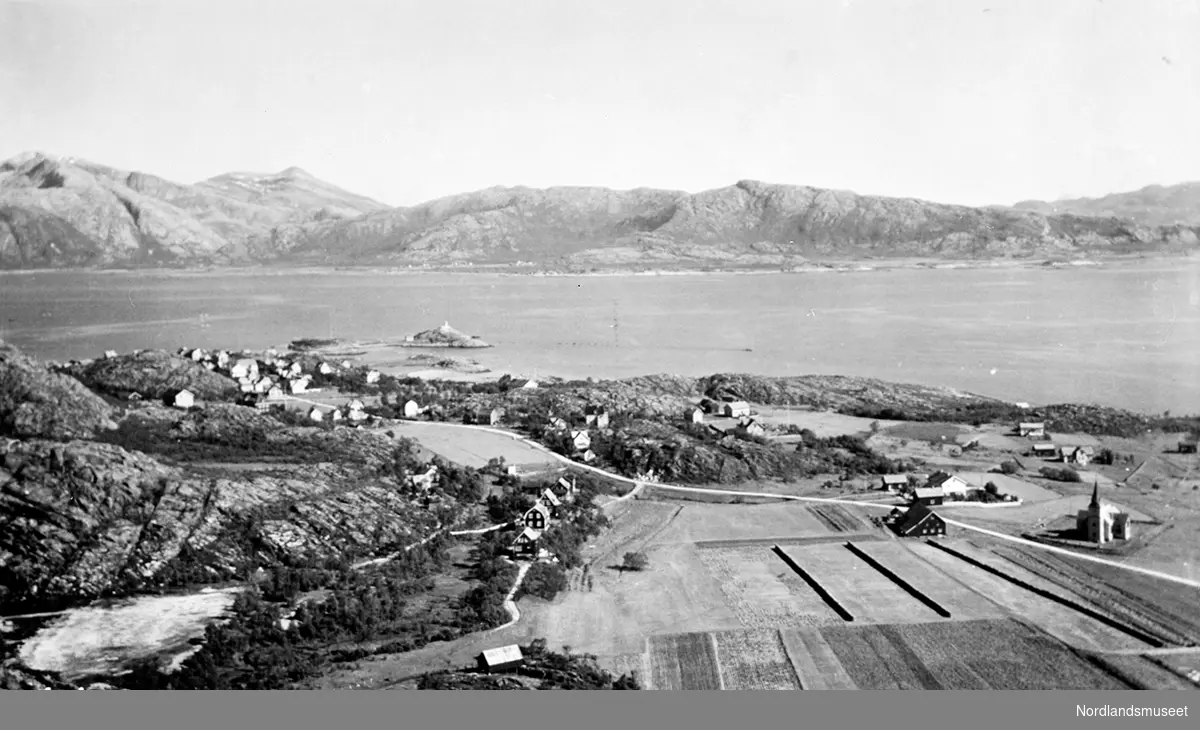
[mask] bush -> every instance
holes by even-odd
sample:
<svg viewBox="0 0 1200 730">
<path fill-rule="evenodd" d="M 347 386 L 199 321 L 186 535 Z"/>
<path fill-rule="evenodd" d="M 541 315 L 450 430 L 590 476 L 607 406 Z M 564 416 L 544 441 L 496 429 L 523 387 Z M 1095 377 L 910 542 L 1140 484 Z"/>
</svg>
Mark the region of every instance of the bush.
<svg viewBox="0 0 1200 730">
<path fill-rule="evenodd" d="M 623 570 L 643 571 L 648 565 L 648 560 L 645 554 L 640 552 L 628 552 L 623 556 L 622 567 Z"/>
<path fill-rule="evenodd" d="M 1009 460 L 1001 463 L 999 467 L 1001 473 L 1008 475 L 1016 474 L 1020 472 L 1020 466 L 1014 461 Z"/>
<path fill-rule="evenodd" d="M 539 562 L 530 567 L 525 577 L 518 597 L 525 595 L 532 595 L 547 600 L 551 600 L 568 588 L 568 581 L 566 573 L 560 564 L 553 563 Z"/>
<path fill-rule="evenodd" d="M 1081 482 L 1082 478 L 1078 472 L 1068 467 L 1043 467 L 1038 471 L 1043 477 L 1051 480 L 1065 482 Z"/>
</svg>

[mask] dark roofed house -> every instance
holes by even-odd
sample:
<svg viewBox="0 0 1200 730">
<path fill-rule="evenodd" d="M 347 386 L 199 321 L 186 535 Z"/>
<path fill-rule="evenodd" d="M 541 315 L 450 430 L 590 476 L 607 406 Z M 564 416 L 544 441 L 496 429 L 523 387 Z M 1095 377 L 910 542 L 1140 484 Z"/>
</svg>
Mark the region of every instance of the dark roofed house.
<svg viewBox="0 0 1200 730">
<path fill-rule="evenodd" d="M 550 511 L 539 502 L 523 514 L 523 524 L 528 528 L 539 531 L 544 530 L 547 526 L 550 519 Z"/>
<path fill-rule="evenodd" d="M 538 544 L 541 534 L 540 532 L 529 527 L 525 527 L 514 539 L 510 546 L 510 550 L 514 557 L 525 557 L 537 555 Z"/>
<path fill-rule="evenodd" d="M 892 525 L 892 529 L 899 535 L 903 537 L 924 537 L 946 535 L 946 525 L 943 519 L 927 505 L 922 503 L 916 503 L 902 516 L 895 520 Z"/>
<path fill-rule="evenodd" d="M 569 479 L 565 476 L 559 478 L 550 488 L 554 495 L 563 501 L 570 501 L 574 499 L 576 488 L 575 479 L 573 476 Z"/>
<path fill-rule="evenodd" d="M 477 656 L 478 670 L 488 673 L 507 671 L 523 664 L 524 658 L 518 645 L 515 644 L 486 650 Z"/>
<path fill-rule="evenodd" d="M 1039 456 L 1043 458 L 1051 458 L 1056 457 L 1059 453 L 1059 448 L 1057 445 L 1049 443 L 1040 443 L 1032 445 L 1031 449 L 1031 454 L 1035 456 Z"/>
</svg>

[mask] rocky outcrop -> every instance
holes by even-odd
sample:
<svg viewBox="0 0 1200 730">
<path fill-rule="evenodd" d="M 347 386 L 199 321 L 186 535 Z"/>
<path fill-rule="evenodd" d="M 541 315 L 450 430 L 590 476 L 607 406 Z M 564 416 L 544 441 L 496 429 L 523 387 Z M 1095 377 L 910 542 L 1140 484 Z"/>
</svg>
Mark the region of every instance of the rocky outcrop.
<svg viewBox="0 0 1200 730">
<path fill-rule="evenodd" d="M 450 326 L 448 322 L 437 328 L 420 332 L 397 344 L 410 347 L 437 347 L 460 348 L 487 348 L 492 346 L 478 338 L 467 335 Z"/>
<path fill-rule="evenodd" d="M 0 340 L 0 433 L 13 436 L 58 439 L 85 437 L 116 427 L 112 420 L 112 407 L 74 378 L 52 372 L 41 363 L 26 356 L 16 348 Z"/>
<path fill-rule="evenodd" d="M 384 552 L 427 535 L 454 505 L 436 495 L 415 497 L 362 462 L 312 464 L 291 475 L 282 463 L 277 469 L 231 473 L 180 465 L 168 466 L 153 457 L 112 444 L 81 441 L 65 443 L 6 440 L 0 446 L 0 603 L 8 606 L 52 606 L 177 583 L 203 583 L 244 577 L 247 566 L 345 559 Z M 380 445 L 374 441 L 357 449 L 360 455 L 376 452 Z M 347 429 L 337 438 L 353 441 L 360 433 Z"/>
<path fill-rule="evenodd" d="M 162 351 L 148 350 L 64 366 L 64 371 L 95 390 L 122 398 L 136 392 L 143 398 L 159 399 L 185 388 L 202 400 L 234 397 L 238 391 L 238 384 L 227 376 L 207 369 L 197 362 Z"/>
</svg>

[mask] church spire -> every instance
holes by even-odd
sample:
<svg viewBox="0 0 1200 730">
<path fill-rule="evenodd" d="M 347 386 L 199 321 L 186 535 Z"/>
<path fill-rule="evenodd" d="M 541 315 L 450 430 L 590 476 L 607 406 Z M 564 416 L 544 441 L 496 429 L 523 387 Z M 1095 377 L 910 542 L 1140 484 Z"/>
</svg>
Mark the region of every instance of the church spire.
<svg viewBox="0 0 1200 730">
<path fill-rule="evenodd" d="M 1099 503 L 1098 480 L 1094 480 L 1093 493 L 1089 507 L 1098 507 Z"/>
</svg>

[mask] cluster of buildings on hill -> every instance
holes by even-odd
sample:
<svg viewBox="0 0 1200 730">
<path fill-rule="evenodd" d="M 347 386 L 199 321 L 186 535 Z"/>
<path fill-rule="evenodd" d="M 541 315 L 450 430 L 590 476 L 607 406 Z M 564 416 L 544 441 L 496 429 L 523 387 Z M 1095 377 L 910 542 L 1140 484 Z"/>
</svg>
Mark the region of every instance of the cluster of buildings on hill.
<svg viewBox="0 0 1200 730">
<path fill-rule="evenodd" d="M 589 405 L 585 409 L 581 422 L 571 422 L 560 416 L 551 414 L 547 422 L 546 431 L 562 437 L 568 446 L 571 455 L 587 464 L 597 459 L 591 448 L 592 443 L 591 430 L 606 431 L 610 424 L 610 414 L 605 407 L 597 405 Z"/>
<path fill-rule="evenodd" d="M 563 476 L 549 487 L 529 487 L 534 498 L 534 504 L 521 518 L 520 531 L 510 544 L 509 551 L 513 558 L 518 559 L 547 558 L 549 553 L 540 547 L 540 540 L 553 521 L 559 518 L 564 504 L 574 501 L 576 494 L 575 478 Z"/>
</svg>

